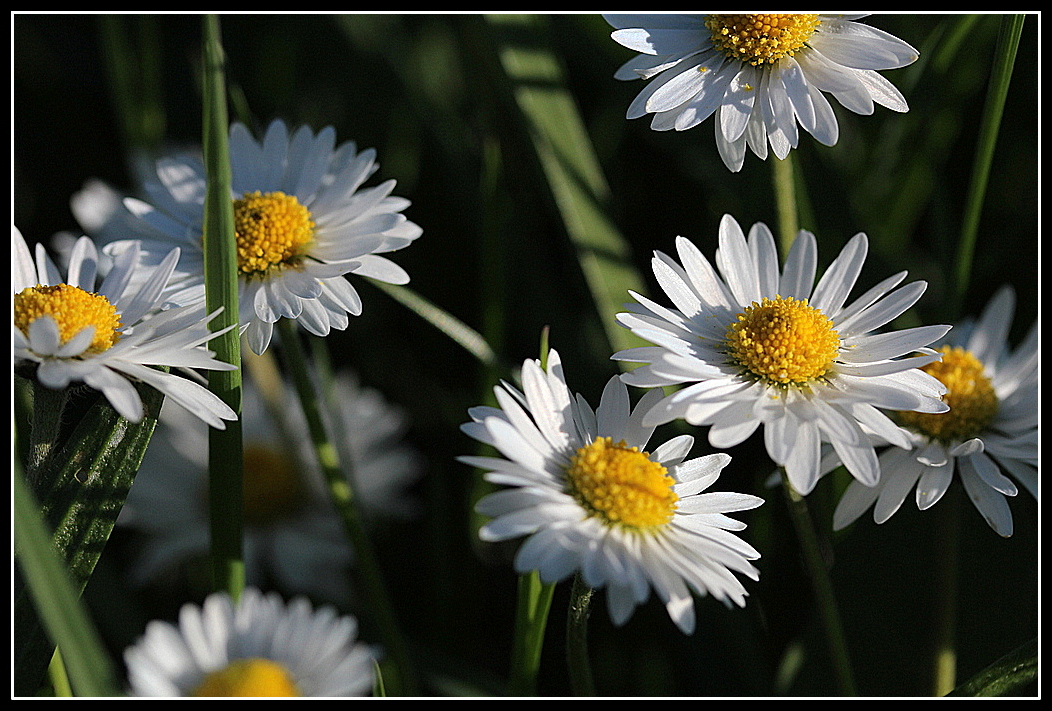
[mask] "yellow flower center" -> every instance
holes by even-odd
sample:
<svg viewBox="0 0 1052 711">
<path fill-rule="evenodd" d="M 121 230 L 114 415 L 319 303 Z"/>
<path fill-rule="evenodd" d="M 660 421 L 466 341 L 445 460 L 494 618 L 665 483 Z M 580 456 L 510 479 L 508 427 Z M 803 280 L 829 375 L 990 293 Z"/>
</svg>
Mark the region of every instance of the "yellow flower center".
<svg viewBox="0 0 1052 711">
<path fill-rule="evenodd" d="M 899 417 L 902 424 L 930 438 L 947 444 L 972 438 L 980 434 L 996 415 L 998 408 L 998 399 L 989 378 L 985 374 L 983 365 L 974 355 L 960 347 L 943 346 L 940 351 L 943 355 L 942 361 L 928 364 L 921 369 L 935 377 L 947 387 L 948 393 L 942 398 L 950 408 L 948 412 L 936 414 L 932 413 L 900 412 Z"/>
<path fill-rule="evenodd" d="M 50 316 L 57 322 L 61 344 L 65 343 L 87 326 L 95 326 L 95 336 L 86 352 L 97 353 L 107 350 L 119 340 L 120 318 L 115 308 L 106 297 L 66 284 L 50 286 L 39 285 L 26 288 L 14 296 L 14 323 L 27 337 L 31 323 L 44 315 Z"/>
<path fill-rule="evenodd" d="M 266 525 L 295 512 L 303 502 L 302 486 L 295 467 L 288 457 L 271 447 L 246 442 L 243 453 L 244 464 L 243 479 L 243 512 L 245 523 L 251 525 Z"/>
<path fill-rule="evenodd" d="M 208 674 L 200 685 L 192 691 L 191 696 L 198 697 L 298 697 L 302 695 L 290 673 L 283 665 L 268 659 L 256 658 L 234 660 L 226 667 Z"/>
<path fill-rule="evenodd" d="M 294 197 L 278 192 L 264 194 L 258 192 L 248 193 L 233 202 L 239 271 L 246 276 L 262 276 L 273 269 L 297 265 L 305 247 L 313 238 L 315 225 L 307 208 Z"/>
<path fill-rule="evenodd" d="M 708 15 L 705 22 L 711 33 L 713 45 L 727 56 L 753 65 L 772 64 L 784 56 L 791 56 L 805 45 L 815 31 L 820 21 L 817 14 L 729 14 L 725 15 Z"/>
<path fill-rule="evenodd" d="M 739 365 L 755 376 L 776 385 L 798 385 L 822 378 L 831 368 L 839 350 L 840 340 L 831 320 L 820 311 L 808 305 L 807 301 L 777 296 L 775 299 L 764 298 L 760 303 L 753 302 L 728 328 L 725 344 L 727 354 Z"/>
<path fill-rule="evenodd" d="M 653 461 L 636 447 L 627 447 L 623 441 L 616 444 L 608 437 L 600 437 L 576 452 L 567 471 L 570 492 L 579 503 L 594 515 L 602 518 L 611 523 L 637 528 L 643 528 L 664 525 L 672 519 L 678 498 L 672 487 L 675 482 L 662 465 Z"/>
</svg>

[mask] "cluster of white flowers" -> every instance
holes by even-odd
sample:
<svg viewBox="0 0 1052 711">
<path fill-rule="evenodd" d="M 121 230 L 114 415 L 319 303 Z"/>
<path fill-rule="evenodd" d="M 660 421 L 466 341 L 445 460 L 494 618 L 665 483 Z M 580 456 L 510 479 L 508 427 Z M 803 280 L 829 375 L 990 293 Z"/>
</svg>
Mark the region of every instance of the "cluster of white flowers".
<svg viewBox="0 0 1052 711">
<path fill-rule="evenodd" d="M 805 496 L 836 466 L 853 476 L 835 511 L 834 528 L 847 527 L 871 507 L 877 524 L 889 520 L 913 489 L 920 510 L 937 504 L 958 472 L 963 489 L 992 528 L 1003 537 L 1014 531 L 1008 502 L 1021 485 L 1037 498 L 1037 324 L 1016 351 L 1007 347 L 1015 293 L 1001 289 L 976 323 L 887 328 L 921 299 L 927 285 L 897 272 L 851 298 L 867 258 L 868 237 L 855 234 L 820 275 L 817 239 L 800 230 L 782 262 L 772 232 L 760 222 L 745 231 L 731 215 L 723 215 L 712 261 L 689 239 L 675 239 L 675 256 L 656 250 L 650 266 L 668 305 L 638 293 L 616 321 L 650 344 L 613 353 L 625 371 L 608 379 L 596 409 L 568 386 L 561 357 L 555 349 L 522 363 L 518 386 L 504 381 L 494 388 L 496 405 L 472 408 L 462 430 L 500 455 L 460 457 L 501 488 L 478 501 L 483 541 L 520 540 L 513 567 L 551 584 L 577 573 L 588 587 L 603 589 L 610 618 L 620 626 L 654 593 L 678 628 L 689 635 L 696 627 L 694 597 L 711 596 L 728 606 L 744 606 L 748 592 L 739 575 L 758 581 L 760 553 L 737 534 L 747 526 L 729 515 L 761 506 L 759 496 L 710 490 L 732 458 L 723 452 L 690 457 L 695 437 L 682 434 L 650 447 L 656 428 L 678 420 L 707 430 L 707 443 L 717 451 L 735 447 L 761 431 L 767 454 L 795 491 Z M 115 202 L 96 226 L 103 253 L 88 236 L 71 243 L 65 277 L 40 244 L 34 256 L 16 227 L 12 240 L 15 363 L 45 387 L 60 389 L 78 381 L 99 390 L 123 417 L 139 422 L 144 410 L 134 383 L 151 385 L 185 410 L 163 417 L 159 446 L 151 450 L 120 521 L 156 539 L 138 566 L 140 582 L 172 562 L 207 552 L 207 511 L 202 474 L 199 420 L 216 429 L 238 416 L 200 382 L 196 369 L 229 370 L 207 347 L 213 313 L 205 313 L 203 234 L 206 175 L 197 155 L 162 158 L 139 197 Z M 718 153 L 730 171 L 741 171 L 747 150 L 783 159 L 798 145 L 801 128 L 827 147 L 838 143 L 839 127 L 826 93 L 855 114 L 908 110 L 905 98 L 879 71 L 904 67 L 919 58 L 911 45 L 859 21 L 864 15 L 661 15 L 606 15 L 615 41 L 639 54 L 616 71 L 615 78 L 650 80 L 628 107 L 628 119 L 652 114 L 652 129 L 684 131 L 713 116 Z M 289 318 L 319 337 L 344 328 L 363 308 L 350 274 L 403 285 L 410 277 L 385 254 L 411 245 L 422 230 L 402 214 L 410 202 L 392 195 L 394 180 L 363 188 L 377 169 L 375 152 L 336 142 L 333 128 L 294 130 L 275 120 L 259 142 L 239 123 L 229 130 L 239 289 L 237 323 L 253 353 L 262 354 L 272 342 L 274 323 Z M 368 694 L 373 682 L 373 654 L 355 642 L 356 621 L 248 588 L 238 604 L 221 594 L 182 609 L 178 627 L 157 621 L 125 656 L 132 694 L 158 696 L 331 696 Z M 277 474 L 275 449 L 258 467 L 279 494 L 268 496 L 267 527 L 246 514 L 249 584 L 276 578 L 288 591 L 343 601 L 347 591 L 324 586 L 335 578 L 318 573 L 350 564 L 351 556 L 312 465 Z M 339 401 L 351 411 L 355 489 L 384 506 L 398 498 L 390 489 L 372 497 L 373 487 L 400 487 L 421 471 L 413 453 L 391 442 L 402 418 L 373 394 L 345 382 Z M 263 424 L 261 401 L 246 406 L 246 443 Z M 284 422 L 295 443 L 307 441 L 303 422 Z M 628 385 L 645 390 L 634 406 Z M 96 203 L 77 212 L 100 214 Z"/>
<path fill-rule="evenodd" d="M 1012 522 L 1002 495 L 1015 495 L 1015 487 L 983 452 L 984 447 L 1036 496 L 1036 337 L 1004 363 L 1006 308 L 1000 296 L 965 348 L 978 360 L 978 378 L 989 380 L 980 418 L 973 417 L 972 394 L 940 370 L 952 356 L 929 347 L 951 331 L 946 324 L 882 331 L 917 302 L 927 287 L 923 281 L 900 285 L 907 273 L 894 274 L 848 302 L 866 258 L 867 236 L 853 236 L 815 284 L 818 261 L 816 237 L 799 232 L 781 270 L 775 240 L 766 225 L 754 224 L 747 235 L 729 214 L 721 223 L 714 267 L 694 244 L 681 236 L 675 243 L 678 259 L 655 251 L 652 274 L 672 306 L 632 293 L 637 303 L 617 320 L 652 345 L 615 352 L 613 359 L 639 365 L 610 382 L 595 413 L 566 387 L 558 354 L 551 350 L 547 372 L 531 360 L 522 365 L 522 392 L 507 383 L 495 389 L 499 407 L 477 407 L 464 431 L 499 451 L 503 458 L 467 457 L 463 460 L 488 471 L 487 480 L 514 487 L 482 499 L 477 510 L 494 518 L 480 533 L 491 541 L 527 536 L 514 561 L 518 571 L 536 570 L 550 583 L 579 570 L 588 585 L 607 588 L 611 618 L 622 624 L 653 587 L 680 629 L 694 630 L 691 591 L 742 605 L 746 594 L 731 570 L 756 578 L 754 549 L 728 532 L 745 527 L 723 514 L 756 506 L 763 500 L 742 494 L 703 493 L 730 459 L 717 454 L 685 461 L 692 438 L 677 438 L 648 453 L 643 450 L 655 427 L 677 419 L 708 428 L 708 443 L 719 450 L 734 447 L 762 428 L 767 452 L 797 492 L 807 495 L 834 465 L 844 465 L 854 478 L 836 515 L 842 528 L 879 497 L 877 521 L 885 520 L 919 477 L 918 504 L 926 509 L 945 492 L 956 457 L 969 495 L 996 531 L 1009 536 Z M 617 42 L 640 53 L 617 70 L 616 79 L 652 79 L 628 108 L 628 119 L 653 113 L 652 129 L 685 131 L 715 114 L 717 147 L 729 170 L 740 171 L 747 147 L 764 159 L 769 145 L 779 160 L 797 146 L 800 126 L 826 146 L 838 142 L 838 123 L 823 91 L 857 114 L 873 113 L 875 103 L 900 112 L 909 109 L 902 94 L 876 71 L 904 67 L 919 58 L 913 46 L 857 21 L 865 15 L 605 15 Z M 633 410 L 622 383 L 648 389 Z M 950 437 L 933 428 L 961 421 Z"/>
<path fill-rule="evenodd" d="M 146 534 L 147 543 L 134 580 L 141 583 L 169 566 L 209 551 L 205 438 L 200 422 L 219 429 L 239 415 L 206 387 L 194 369 L 233 370 L 240 366 L 219 361 L 206 345 L 215 335 L 207 325 L 219 312 L 205 314 L 203 235 L 205 174 L 198 156 L 186 155 L 158 160 L 155 179 L 142 186 L 146 199 L 118 199 L 105 187 L 79 194 L 73 209 L 104 247 L 101 255 L 91 237 L 80 237 L 65 249 L 66 279 L 39 242 L 35 260 L 17 227 L 12 232 L 15 367 L 45 387 L 59 390 L 79 381 L 101 392 L 120 415 L 136 423 L 145 416 L 135 383 L 150 385 L 166 395 L 158 438 L 152 445 L 118 522 Z M 359 295 L 345 275 L 354 274 L 396 284 L 409 282 L 405 271 L 382 254 L 403 248 L 421 235 L 421 229 L 401 214 L 410 202 L 392 195 L 394 180 L 363 188 L 377 169 L 374 150 L 359 151 L 353 141 L 336 147 L 334 129 L 290 131 L 276 120 L 257 143 L 240 123 L 230 129 L 230 144 L 239 290 L 239 326 L 256 355 L 267 350 L 276 321 L 290 318 L 317 336 L 345 327 L 363 309 Z M 152 622 L 143 640 L 126 654 L 133 694 L 154 696 L 345 696 L 371 692 L 373 656 L 354 643 L 356 623 L 325 608 L 314 614 L 304 598 L 288 605 L 251 587 L 235 607 L 225 595 L 208 598 L 202 611 L 186 606 L 178 630 L 166 623 Z M 302 412 L 282 408 L 275 419 L 247 380 L 244 424 L 247 486 L 245 541 L 248 583 L 278 582 L 285 592 L 348 603 L 347 570 L 353 555 L 312 454 L 301 451 L 310 440 Z M 325 412 L 355 480 L 350 483 L 367 513 L 411 511 L 401 492 L 421 471 L 417 455 L 398 441 L 404 418 L 375 392 L 337 374 L 334 412 Z M 291 438 L 292 445 L 277 438 L 275 428 Z"/>
<path fill-rule="evenodd" d="M 92 214 L 109 259 L 103 261 L 89 238 L 78 239 L 70 254 L 66 281 L 38 243 L 36 267 L 21 234 L 14 228 L 12 254 L 16 296 L 14 337 L 16 361 L 35 361 L 39 381 L 56 389 L 78 380 L 102 391 L 121 414 L 136 422 L 143 414 L 129 377 L 153 385 L 215 427 L 235 417 L 228 407 L 190 381 L 146 367 L 156 365 L 184 368 L 230 369 L 237 366 L 216 362 L 202 345 L 217 334 L 207 332 L 205 314 L 203 235 L 205 175 L 199 156 L 187 155 L 158 160 L 157 177 L 142 187 L 151 202 L 129 197 L 120 205 L 79 205 L 78 214 Z M 239 324 L 255 354 L 263 353 L 271 341 L 274 323 L 283 318 L 292 319 L 317 336 L 348 326 L 348 315 L 361 314 L 361 298 L 344 275 L 352 273 L 400 285 L 409 281 L 404 270 L 381 254 L 406 247 L 423 231 L 401 214 L 410 202 L 392 195 L 393 179 L 367 189 L 361 186 L 377 169 L 374 150 L 359 151 L 352 141 L 336 147 L 332 127 L 315 134 L 305 126 L 290 134 L 283 121 L 274 121 L 259 144 L 240 123 L 230 129 L 230 147 L 239 279 Z M 79 294 L 94 294 L 116 309 L 116 320 L 110 326 L 90 321 L 98 309 Z M 96 294 L 96 275 L 102 261 L 110 269 Z M 99 344 L 105 328 L 111 329 L 106 344 Z M 105 229 L 116 220 L 124 230 Z"/>
</svg>

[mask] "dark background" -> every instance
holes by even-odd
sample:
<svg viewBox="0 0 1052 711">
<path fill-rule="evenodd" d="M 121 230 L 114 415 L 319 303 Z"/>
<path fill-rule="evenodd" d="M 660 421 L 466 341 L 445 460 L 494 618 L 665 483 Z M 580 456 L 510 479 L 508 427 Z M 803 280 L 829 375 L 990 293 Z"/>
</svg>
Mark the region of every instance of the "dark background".
<svg viewBox="0 0 1052 711">
<path fill-rule="evenodd" d="M 604 381 L 616 371 L 571 245 L 527 140 L 508 111 L 484 18 L 476 15 L 223 15 L 232 116 L 257 130 L 274 118 L 337 130 L 338 139 L 377 149 L 380 170 L 370 183 L 396 178 L 395 194 L 413 200 L 405 214 L 424 228 L 423 238 L 391 256 L 412 275 L 411 289 L 483 332 L 506 365 L 537 355 L 539 332 L 546 324 L 567 365 L 571 387 L 596 403 Z M 426 515 L 385 529 L 377 543 L 404 627 L 439 693 L 450 691 L 434 679 L 456 679 L 483 693 L 499 693 L 507 665 L 516 589 L 506 550 L 480 546 L 469 514 L 477 474 L 453 459 L 475 447 L 458 429 L 469 407 L 487 400 L 494 375 L 444 335 L 369 284 L 362 284 L 364 314 L 326 339 L 336 366 L 350 368 L 411 414 L 411 439 L 427 459 L 427 476 L 417 491 Z M 794 156 L 807 184 L 800 225 L 816 233 L 823 267 L 855 232 L 866 232 L 872 242 L 859 289 L 902 269 L 930 284 L 912 317 L 923 323 L 948 322 L 953 262 L 1000 17 L 986 14 L 967 26 L 954 15 L 894 15 L 866 20 L 921 49 L 922 60 L 886 74 L 906 95 L 911 112 L 857 116 L 834 106 L 841 126 L 839 145 L 827 149 L 804 134 Z M 13 220 L 29 241 L 48 241 L 56 231 L 79 232 L 68 200 L 91 177 L 134 193 L 133 148 L 159 150 L 200 144 L 201 109 L 198 85 L 201 21 L 198 15 L 21 15 L 13 16 Z M 768 503 L 739 517 L 750 525 L 743 535 L 762 552 L 760 582 L 745 581 L 751 595 L 745 610 L 728 610 L 710 598 L 697 601 L 698 630 L 686 638 L 654 601 L 639 609 L 624 628 L 612 628 L 600 593 L 591 618 L 590 637 L 597 688 L 609 695 L 825 695 L 837 692 L 781 492 L 761 489 L 768 464 L 756 437 L 737 448 L 718 488 L 762 494 Z M 624 120 L 626 107 L 644 84 L 614 81 L 613 72 L 632 54 L 609 38 L 610 27 L 597 15 L 552 15 L 547 28 L 611 188 L 613 215 L 653 296 L 663 302 L 648 269 L 653 249 L 671 252 L 676 235 L 688 236 L 711 258 L 720 217 L 729 212 L 744 226 L 776 220 L 769 165 L 749 153 L 741 173 L 729 174 L 716 153 L 711 119 L 686 133 L 653 132 L 648 119 Z M 843 480 L 829 476 L 808 499 L 829 554 L 860 693 L 867 695 L 928 694 L 928 652 L 935 608 L 936 511 L 918 512 L 911 501 L 879 528 L 867 514 L 846 531 L 832 536 L 829 519 Z M 975 315 L 1002 283 L 1013 284 L 1019 296 L 1012 340 L 1017 343 L 1038 314 L 1037 15 L 1026 20 L 988 188 L 965 310 Z M 960 530 L 959 675 L 962 680 L 1036 636 L 1038 614 L 1038 509 L 1024 491 L 1011 502 L 1016 534 L 1001 540 L 966 503 Z M 132 541 L 117 533 L 86 595 L 115 654 L 139 635 L 147 618 L 173 615 L 178 605 L 201 594 L 192 586 L 135 592 L 120 583 Z M 569 694 L 561 647 L 568 584 L 556 591 L 539 689 L 545 695 Z M 802 664 L 784 685 L 776 681 L 785 655 L 799 650 Z M 485 173 L 485 155 L 499 148 L 499 173 Z M 115 89 L 121 76 L 134 88 L 126 104 Z M 706 453 L 702 431 L 693 455 Z"/>
</svg>

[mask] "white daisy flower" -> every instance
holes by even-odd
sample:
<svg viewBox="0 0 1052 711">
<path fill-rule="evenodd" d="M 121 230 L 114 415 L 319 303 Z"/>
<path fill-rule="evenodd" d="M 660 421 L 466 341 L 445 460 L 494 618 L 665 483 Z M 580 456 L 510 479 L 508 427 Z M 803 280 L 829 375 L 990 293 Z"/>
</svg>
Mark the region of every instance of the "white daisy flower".
<svg viewBox="0 0 1052 711">
<path fill-rule="evenodd" d="M 970 499 L 993 530 L 1005 538 L 1013 534 L 1013 521 L 1006 497 L 1019 492 L 1009 473 L 1037 499 L 1039 346 L 1036 321 L 1020 346 L 1012 353 L 1006 340 L 1014 312 L 1015 295 L 1011 287 L 1002 288 L 989 303 L 977 323 L 955 328 L 948 342 L 941 346 L 942 360 L 923 367 L 949 389 L 944 398 L 950 409 L 944 414 L 899 413 L 898 419 L 907 432 L 909 446 L 905 449 L 890 447 L 880 455 L 881 477 L 876 486 L 866 487 L 854 481 L 846 489 L 834 513 L 834 528 L 839 530 L 853 522 L 872 505 L 875 522 L 885 523 L 899 508 L 912 488 L 918 509 L 927 510 L 940 500 L 951 484 L 955 469 Z"/>
<path fill-rule="evenodd" d="M 731 458 L 721 453 L 684 461 L 694 441 L 691 436 L 676 437 L 648 452 L 644 451 L 654 429 L 640 420 L 655 397 L 649 393 L 631 410 L 626 386 L 615 375 L 606 385 L 598 409 L 593 411 L 582 397 L 570 394 L 557 351 L 551 350 L 546 373 L 537 361 L 527 360 L 522 369 L 523 392 L 506 383 L 494 388 L 500 408 L 478 407 L 469 411 L 473 421 L 462 426 L 464 433 L 497 449 L 505 458 L 468 456 L 459 461 L 487 470 L 487 481 L 512 487 L 483 497 L 476 510 L 492 519 L 479 532 L 483 540 L 498 541 L 527 536 L 515 556 L 515 569 L 520 573 L 537 570 L 542 580 L 552 584 L 579 570 L 585 583 L 593 588 L 605 588 L 608 611 L 615 624 L 624 624 L 637 606 L 647 600 L 652 586 L 678 628 L 690 635 L 696 622 L 691 591 L 743 606 L 747 592 L 733 571 L 758 579 L 758 571 L 750 562 L 760 555 L 732 532 L 746 526 L 724 514 L 758 507 L 764 500 L 746 494 L 706 492 Z"/>
<path fill-rule="evenodd" d="M 227 593 L 212 593 L 200 607 L 188 603 L 180 609 L 178 625 L 156 619 L 147 624 L 144 635 L 124 653 L 131 696 L 144 697 L 336 697 L 369 695 L 374 682 L 373 652 L 357 640 L 357 621 L 351 616 L 338 616 L 334 608 L 325 606 L 315 610 L 305 598 L 297 598 L 287 604 L 275 593 L 265 595 L 254 588 L 246 588 L 235 605 Z"/>
<path fill-rule="evenodd" d="M 302 594 L 318 600 L 344 605 L 351 602 L 350 575 L 354 557 L 338 514 L 334 509 L 310 442 L 307 426 L 299 407 L 271 411 L 253 380 L 246 379 L 243 394 L 244 504 L 243 555 L 247 585 L 272 585 L 286 594 Z M 206 561 L 210 548 L 208 493 L 208 433 L 182 411 L 163 408 L 152 440 L 117 523 L 142 535 L 143 550 L 129 568 L 133 585 L 144 585 L 162 579 L 179 567 Z M 360 387 L 352 377 L 340 373 L 334 384 L 341 411 L 338 423 L 330 431 L 339 433 L 341 462 L 350 462 L 356 495 L 367 523 L 374 524 L 384 517 L 412 515 L 416 509 L 404 490 L 417 479 L 422 469 L 418 454 L 401 440 L 406 425 L 404 415 L 374 390 Z"/>
<path fill-rule="evenodd" d="M 396 183 L 392 179 L 363 190 L 362 185 L 378 168 L 374 149 L 359 152 L 354 141 L 335 147 L 335 130 L 328 126 L 315 135 L 304 125 L 290 135 L 283 121 L 273 121 L 260 144 L 253 139 L 244 125 L 234 123 L 229 135 L 240 288 L 240 323 L 247 330 L 249 347 L 259 355 L 269 346 L 275 322 L 282 318 L 294 319 L 311 333 L 322 336 L 348 327 L 348 316 L 362 313 L 360 296 L 344 275 L 352 273 L 395 284 L 408 283 L 408 273 L 381 254 L 406 247 L 423 232 L 401 213 L 410 201 L 390 195 Z M 178 246 L 183 250 L 177 274 L 181 281 L 167 296 L 178 304 L 204 299 L 202 228 L 205 188 L 205 171 L 198 157 L 189 155 L 159 160 L 156 179 L 143 185 L 149 202 L 127 197 L 124 205 L 146 223 L 142 246 L 152 256 Z M 106 248 L 110 254 L 118 254 L 128 242 L 118 241 Z"/>
<path fill-rule="evenodd" d="M 618 80 L 653 79 L 637 96 L 626 113 L 629 120 L 653 113 L 653 130 L 688 130 L 715 114 L 715 135 L 721 157 L 729 169 L 736 172 L 742 168 L 747 146 L 762 159 L 766 159 L 769 147 L 780 160 L 798 145 L 798 125 L 824 145 L 835 145 L 839 131 L 836 117 L 823 92 L 830 93 L 843 106 L 856 114 L 871 115 L 875 103 L 901 113 L 909 110 L 903 95 L 877 71 L 900 68 L 917 60 L 918 50 L 888 33 L 855 21 L 868 15 L 780 14 L 723 15 L 642 14 L 638 15 L 603 15 L 614 28 L 613 40 L 641 54 L 625 63 L 614 75 Z"/>
<path fill-rule="evenodd" d="M 946 387 L 918 368 L 941 356 L 923 348 L 947 333 L 949 326 L 926 326 L 879 334 L 873 333 L 910 308 L 924 292 L 927 283 L 919 281 L 895 289 L 907 272 L 887 278 L 845 306 L 865 259 L 868 241 L 863 233 L 851 239 L 814 287 L 818 246 L 812 233 L 800 231 L 779 274 L 777 247 L 768 227 L 758 222 L 746 238 L 737 222 L 728 215 L 721 221 L 716 263 L 722 278 L 692 242 L 680 237 L 675 241 L 681 263 L 658 251 L 651 262 L 656 280 L 673 304 L 669 309 L 633 292 L 638 303 L 616 317 L 620 323 L 654 345 L 616 352 L 613 359 L 646 364 L 621 376 L 628 384 L 649 388 L 690 384 L 656 403 L 642 421 L 652 426 L 680 418 L 695 426 L 711 425 L 708 436 L 711 446 L 724 449 L 741 443 L 763 425 L 767 452 L 776 464 L 783 466 L 793 487 L 802 494 L 810 493 L 820 475 L 820 443 L 829 441 L 856 479 L 873 486 L 880 475 L 877 457 L 863 425 L 901 446 L 909 446 L 898 425 L 876 408 L 940 413 L 948 409 L 941 399 Z"/>
<path fill-rule="evenodd" d="M 133 242 L 116 261 L 96 291 L 98 254 L 91 240 L 83 236 L 73 247 L 65 280 L 41 244 L 36 245 L 36 262 L 19 230 L 13 226 L 12 251 L 14 302 L 13 345 L 15 363 L 33 366 L 38 383 L 57 390 L 79 381 L 101 392 L 118 413 L 134 423 L 143 418 L 143 404 L 132 383 L 137 380 L 150 385 L 212 427 L 225 429 L 224 420 L 236 420 L 236 414 L 207 388 L 191 380 L 149 366 L 171 366 L 200 378 L 189 369 L 231 370 L 237 367 L 215 360 L 203 344 L 215 336 L 206 325 L 216 314 L 206 316 L 199 305 L 162 311 L 162 293 L 179 257 L 179 249 L 172 250 L 155 269 L 142 269 L 139 249 Z"/>
</svg>

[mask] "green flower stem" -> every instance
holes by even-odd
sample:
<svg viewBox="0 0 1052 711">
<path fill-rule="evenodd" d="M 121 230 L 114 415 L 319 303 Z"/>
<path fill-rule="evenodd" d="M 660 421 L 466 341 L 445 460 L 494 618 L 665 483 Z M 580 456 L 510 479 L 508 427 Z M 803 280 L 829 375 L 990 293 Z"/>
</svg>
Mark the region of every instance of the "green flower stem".
<svg viewBox="0 0 1052 711">
<path fill-rule="evenodd" d="M 544 640 L 546 624 L 554 591 L 555 585 L 542 583 L 536 570 L 519 576 L 518 584 L 517 615 L 515 625 L 515 640 L 513 648 L 510 679 L 508 691 L 508 696 L 531 696 L 535 694 L 537 677 Z"/>
<path fill-rule="evenodd" d="M 537 677 L 543 645 L 547 620 L 555 585 L 542 583 L 537 570 L 520 575 L 518 582 L 517 611 L 508 695 L 513 696 L 530 696 L 535 694 Z M 542 370 L 547 371 L 549 348 L 549 326 L 544 326 L 540 335 L 539 359 Z"/>
<path fill-rule="evenodd" d="M 1002 20 L 986 99 L 980 124 L 976 150 L 962 224 L 961 240 L 957 250 L 957 258 L 952 281 L 956 289 L 953 295 L 953 312 L 947 316 L 955 321 L 962 312 L 964 299 L 969 287 L 974 252 L 989 174 L 1024 20 L 1025 15 L 1005 15 Z"/>
<path fill-rule="evenodd" d="M 791 151 L 785 159 L 771 158 L 772 164 L 772 176 L 779 224 L 778 239 L 780 252 L 783 259 L 786 257 L 799 229 L 796 189 Z"/>
<path fill-rule="evenodd" d="M 957 320 L 963 314 L 965 297 L 968 291 L 982 208 L 985 201 L 987 184 L 1025 15 L 1007 15 L 1002 18 L 986 99 L 980 124 L 975 158 L 963 215 L 961 237 L 951 283 L 956 286 L 951 298 L 951 310 L 945 317 L 950 321 Z M 939 508 L 945 520 L 938 529 L 939 539 L 936 543 L 940 550 L 937 566 L 939 605 L 933 663 L 933 694 L 941 697 L 954 689 L 956 682 L 955 632 L 958 552 L 958 525 L 960 498 L 951 488 Z"/>
<path fill-rule="evenodd" d="M 166 118 L 162 93 L 164 66 L 160 26 L 163 18 L 152 14 L 130 15 L 102 14 L 98 16 L 99 31 L 114 110 L 130 155 L 134 157 L 153 154 L 161 145 L 165 135 Z"/>
<path fill-rule="evenodd" d="M 590 612 L 593 589 L 583 583 L 579 572 L 574 578 L 568 612 L 566 638 L 567 650 L 567 661 L 571 687 L 575 696 L 591 697 L 596 695 L 587 649 L 587 623 Z"/>
<path fill-rule="evenodd" d="M 840 693 L 845 696 L 856 696 L 856 689 L 845 637 L 828 570 L 821 553 L 817 536 L 805 498 L 793 489 L 783 468 L 782 472 L 783 486 L 787 504 L 800 545 L 822 621 Z"/>
<path fill-rule="evenodd" d="M 960 520 L 961 498 L 962 493 L 957 486 L 951 486 L 933 512 L 937 515 L 936 560 L 936 625 L 932 669 L 932 694 L 938 697 L 945 696 L 956 687 L 957 660 L 955 638 L 957 608 Z"/>
<path fill-rule="evenodd" d="M 207 180 L 207 189 L 204 208 L 204 235 L 203 239 L 206 305 L 209 314 L 222 308 L 222 313 L 208 324 L 213 331 L 221 330 L 236 323 L 238 316 L 238 287 L 229 152 L 224 63 L 218 18 L 207 14 L 203 20 L 204 43 L 203 101 L 203 149 Z M 228 592 L 236 601 L 244 588 L 244 568 L 242 546 L 243 511 L 243 460 L 241 419 L 227 423 L 224 430 L 209 429 L 209 496 L 212 572 L 214 589 Z M 240 416 L 242 395 L 241 368 L 230 371 L 210 371 L 208 387 Z M 232 329 L 209 342 L 218 360 L 241 366 L 240 343 L 237 329 Z"/>
<path fill-rule="evenodd" d="M 337 448 L 327 432 L 320 410 L 318 394 L 308 369 L 307 356 L 293 320 L 281 319 L 278 323 L 280 341 L 286 367 L 290 373 L 306 420 L 312 444 L 332 502 L 341 518 L 345 532 L 354 550 L 356 572 L 359 578 L 372 620 L 377 626 L 385 647 L 385 653 L 392 664 L 383 679 L 390 696 L 411 696 L 416 685 L 405 644 L 387 594 L 371 542 L 364 531 L 351 480 L 341 463 Z"/>
</svg>

